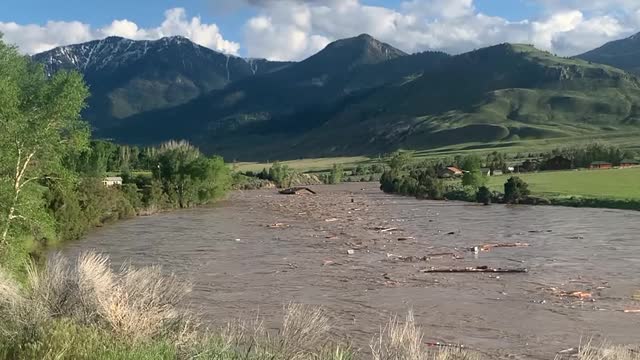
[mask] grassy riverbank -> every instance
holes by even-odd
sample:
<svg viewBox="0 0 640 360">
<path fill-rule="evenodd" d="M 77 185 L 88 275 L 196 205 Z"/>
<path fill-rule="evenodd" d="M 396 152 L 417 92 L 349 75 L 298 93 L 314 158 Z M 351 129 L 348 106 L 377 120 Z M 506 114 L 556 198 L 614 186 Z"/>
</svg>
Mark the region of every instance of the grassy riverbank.
<svg viewBox="0 0 640 360">
<path fill-rule="evenodd" d="M 629 168 L 627 169 L 594 170 L 551 171 L 545 172 L 519 174 L 515 175 L 526 181 L 533 196 L 547 199 L 551 205 L 578 207 L 586 207 L 631 210 L 640 210 L 640 168 Z M 504 191 L 504 184 L 510 176 L 497 176 L 489 178 L 489 187 L 495 191 Z"/>
<path fill-rule="evenodd" d="M 640 168 L 602 170 L 586 170 L 552 171 L 532 173 L 525 173 L 516 175 L 529 184 L 529 188 L 534 195 L 555 198 L 574 196 L 587 198 L 640 200 Z M 504 184 L 511 175 L 490 177 L 489 186 L 492 190 L 503 191 Z"/>
</svg>

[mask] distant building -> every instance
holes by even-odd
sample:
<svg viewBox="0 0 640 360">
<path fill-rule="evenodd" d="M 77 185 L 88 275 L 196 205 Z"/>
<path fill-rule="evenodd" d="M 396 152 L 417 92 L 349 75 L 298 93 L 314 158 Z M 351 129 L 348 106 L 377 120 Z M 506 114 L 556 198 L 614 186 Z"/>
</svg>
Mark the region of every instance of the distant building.
<svg viewBox="0 0 640 360">
<path fill-rule="evenodd" d="M 515 172 L 521 173 L 524 172 L 532 172 L 536 171 L 540 168 L 540 164 L 538 160 L 534 159 L 528 159 L 521 164 L 515 166 Z"/>
<path fill-rule="evenodd" d="M 459 177 L 463 175 L 463 171 L 456 167 L 451 166 L 444 169 L 440 171 L 439 176 L 439 177 L 444 178 L 446 178 Z"/>
<path fill-rule="evenodd" d="M 109 187 L 114 186 L 118 186 L 123 184 L 123 179 L 120 177 L 105 177 L 102 182 L 104 186 Z"/>
<path fill-rule="evenodd" d="M 492 175 L 493 176 L 500 176 L 504 174 L 505 173 L 501 170 L 493 170 Z"/>
<path fill-rule="evenodd" d="M 481 168 L 480 171 L 483 176 L 491 176 L 491 169 L 489 168 Z"/>
<path fill-rule="evenodd" d="M 592 169 L 611 169 L 613 168 L 613 164 L 608 162 L 602 161 L 596 161 L 591 163 L 589 168 Z"/>
<path fill-rule="evenodd" d="M 640 166 L 640 161 L 639 161 L 632 159 L 625 159 L 621 161 L 620 166 L 622 168 L 626 168 Z"/>
<path fill-rule="evenodd" d="M 551 158 L 545 161 L 543 165 L 544 170 L 565 170 L 573 168 L 573 162 L 569 159 L 561 155 L 556 156 Z"/>
</svg>

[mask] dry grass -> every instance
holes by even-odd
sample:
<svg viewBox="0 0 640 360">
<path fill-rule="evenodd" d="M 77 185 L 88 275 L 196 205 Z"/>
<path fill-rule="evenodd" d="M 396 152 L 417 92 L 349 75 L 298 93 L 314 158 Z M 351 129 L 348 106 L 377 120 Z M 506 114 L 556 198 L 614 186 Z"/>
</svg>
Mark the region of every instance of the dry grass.
<svg viewBox="0 0 640 360">
<path fill-rule="evenodd" d="M 78 324 L 107 328 L 124 339 L 135 341 L 169 336 L 178 343 L 185 342 L 192 338 L 196 327 L 191 317 L 184 309 L 184 298 L 190 291 L 189 284 L 178 280 L 172 275 L 163 274 L 159 267 L 153 267 L 137 269 L 130 266 L 124 267 L 118 272 L 111 271 L 108 257 L 92 253 L 87 253 L 80 256 L 74 264 L 57 255 L 51 256 L 46 266 L 42 270 L 32 265 L 29 269 L 27 288 L 22 295 L 15 284 L 5 280 L 0 280 L 0 296 L 8 299 L 13 298 L 11 308 L 20 309 L 20 303 L 31 309 L 39 309 L 50 319 L 64 318 L 73 320 Z"/>
<path fill-rule="evenodd" d="M 560 355 L 556 356 L 556 360 L 571 360 L 575 359 L 580 360 L 640 360 L 640 348 L 634 348 L 627 346 L 612 346 L 606 343 L 595 345 L 592 340 L 580 346 L 575 353 L 567 355 Z"/>
<path fill-rule="evenodd" d="M 409 312 L 404 322 L 401 322 L 397 317 L 393 317 L 385 327 L 380 331 L 379 336 L 373 339 L 370 345 L 372 356 L 374 360 L 478 360 L 481 358 L 477 354 L 459 349 L 441 348 L 434 350 L 426 347 L 423 343 L 423 337 L 421 329 L 417 326 L 412 312 Z"/>
</svg>

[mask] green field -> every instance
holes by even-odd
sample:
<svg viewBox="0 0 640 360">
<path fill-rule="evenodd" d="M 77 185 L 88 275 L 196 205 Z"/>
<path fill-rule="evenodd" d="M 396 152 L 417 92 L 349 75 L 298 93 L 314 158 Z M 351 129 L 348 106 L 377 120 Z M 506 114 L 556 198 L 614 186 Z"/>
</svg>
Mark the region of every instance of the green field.
<svg viewBox="0 0 640 360">
<path fill-rule="evenodd" d="M 640 168 L 631 168 L 629 169 L 595 170 L 556 171 L 521 174 L 517 175 L 529 184 L 530 189 L 534 195 L 549 197 L 576 196 L 605 199 L 640 199 Z M 502 192 L 504 184 L 511 175 L 492 177 L 490 181 L 490 187 L 494 190 Z"/>
<path fill-rule="evenodd" d="M 617 146 L 621 148 L 640 152 L 640 131 L 612 131 L 603 133 L 596 137 L 592 135 L 582 135 L 569 138 L 557 138 L 526 140 L 507 141 L 483 143 L 467 143 L 424 150 L 414 151 L 414 157 L 415 161 L 454 157 L 460 155 L 476 154 L 483 155 L 496 151 L 513 155 L 520 153 L 524 154 L 546 152 L 556 148 L 582 145 L 598 141 Z M 383 153 L 378 157 L 369 157 L 363 156 L 315 158 L 293 160 L 280 162 L 294 169 L 305 172 L 324 171 L 328 170 L 335 164 L 341 164 L 347 169 L 359 165 L 370 165 L 383 162 Z M 270 168 L 273 163 L 247 162 L 232 163 L 234 170 L 241 171 L 260 171 L 264 168 Z"/>
<path fill-rule="evenodd" d="M 306 159 L 283 161 L 280 163 L 286 165 L 293 169 L 306 172 L 321 171 L 330 169 L 335 164 L 342 164 L 346 168 L 373 161 L 365 156 L 360 156 L 358 157 L 346 157 L 324 158 Z M 241 162 L 231 164 L 234 170 L 243 172 L 248 171 L 260 171 L 265 168 L 269 169 L 273 163 Z"/>
</svg>

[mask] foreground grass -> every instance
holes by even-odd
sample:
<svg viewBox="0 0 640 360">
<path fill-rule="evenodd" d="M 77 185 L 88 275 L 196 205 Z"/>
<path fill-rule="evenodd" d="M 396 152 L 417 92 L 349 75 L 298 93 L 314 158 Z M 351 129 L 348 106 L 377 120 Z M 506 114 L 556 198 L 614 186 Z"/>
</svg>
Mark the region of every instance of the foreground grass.
<svg viewBox="0 0 640 360">
<path fill-rule="evenodd" d="M 150 360 L 155 359 L 270 360 L 344 360 L 363 359 L 386 360 L 480 360 L 485 358 L 478 353 L 455 348 L 431 348 L 424 345 L 422 334 L 411 313 L 402 321 L 394 317 L 370 343 L 369 349 L 357 351 L 329 335 L 332 330 L 330 318 L 321 309 L 290 303 L 285 309 L 280 331 L 267 331 L 260 320 L 232 322 L 219 329 L 205 329 L 198 324 L 195 317 L 185 309 L 184 297 L 189 291 L 189 286 L 173 277 L 165 275 L 156 267 L 137 269 L 126 267 L 117 272 L 110 270 L 108 258 L 94 254 L 85 254 L 73 263 L 59 257 L 52 257 L 45 268 L 31 268 L 25 285 L 18 284 L 0 270 L 0 359 L 65 359 Z M 627 348 L 595 347 L 588 345 L 579 350 L 571 359 L 586 360 L 622 360 L 639 359 L 636 353 Z"/>
<path fill-rule="evenodd" d="M 518 176 L 528 183 L 530 189 L 534 195 L 553 198 L 573 196 L 599 199 L 640 200 L 640 168 L 630 168 L 628 169 L 596 170 L 560 171 L 518 174 Z M 491 177 L 490 186 L 494 191 L 504 191 L 504 184 L 510 176 Z"/>
</svg>

